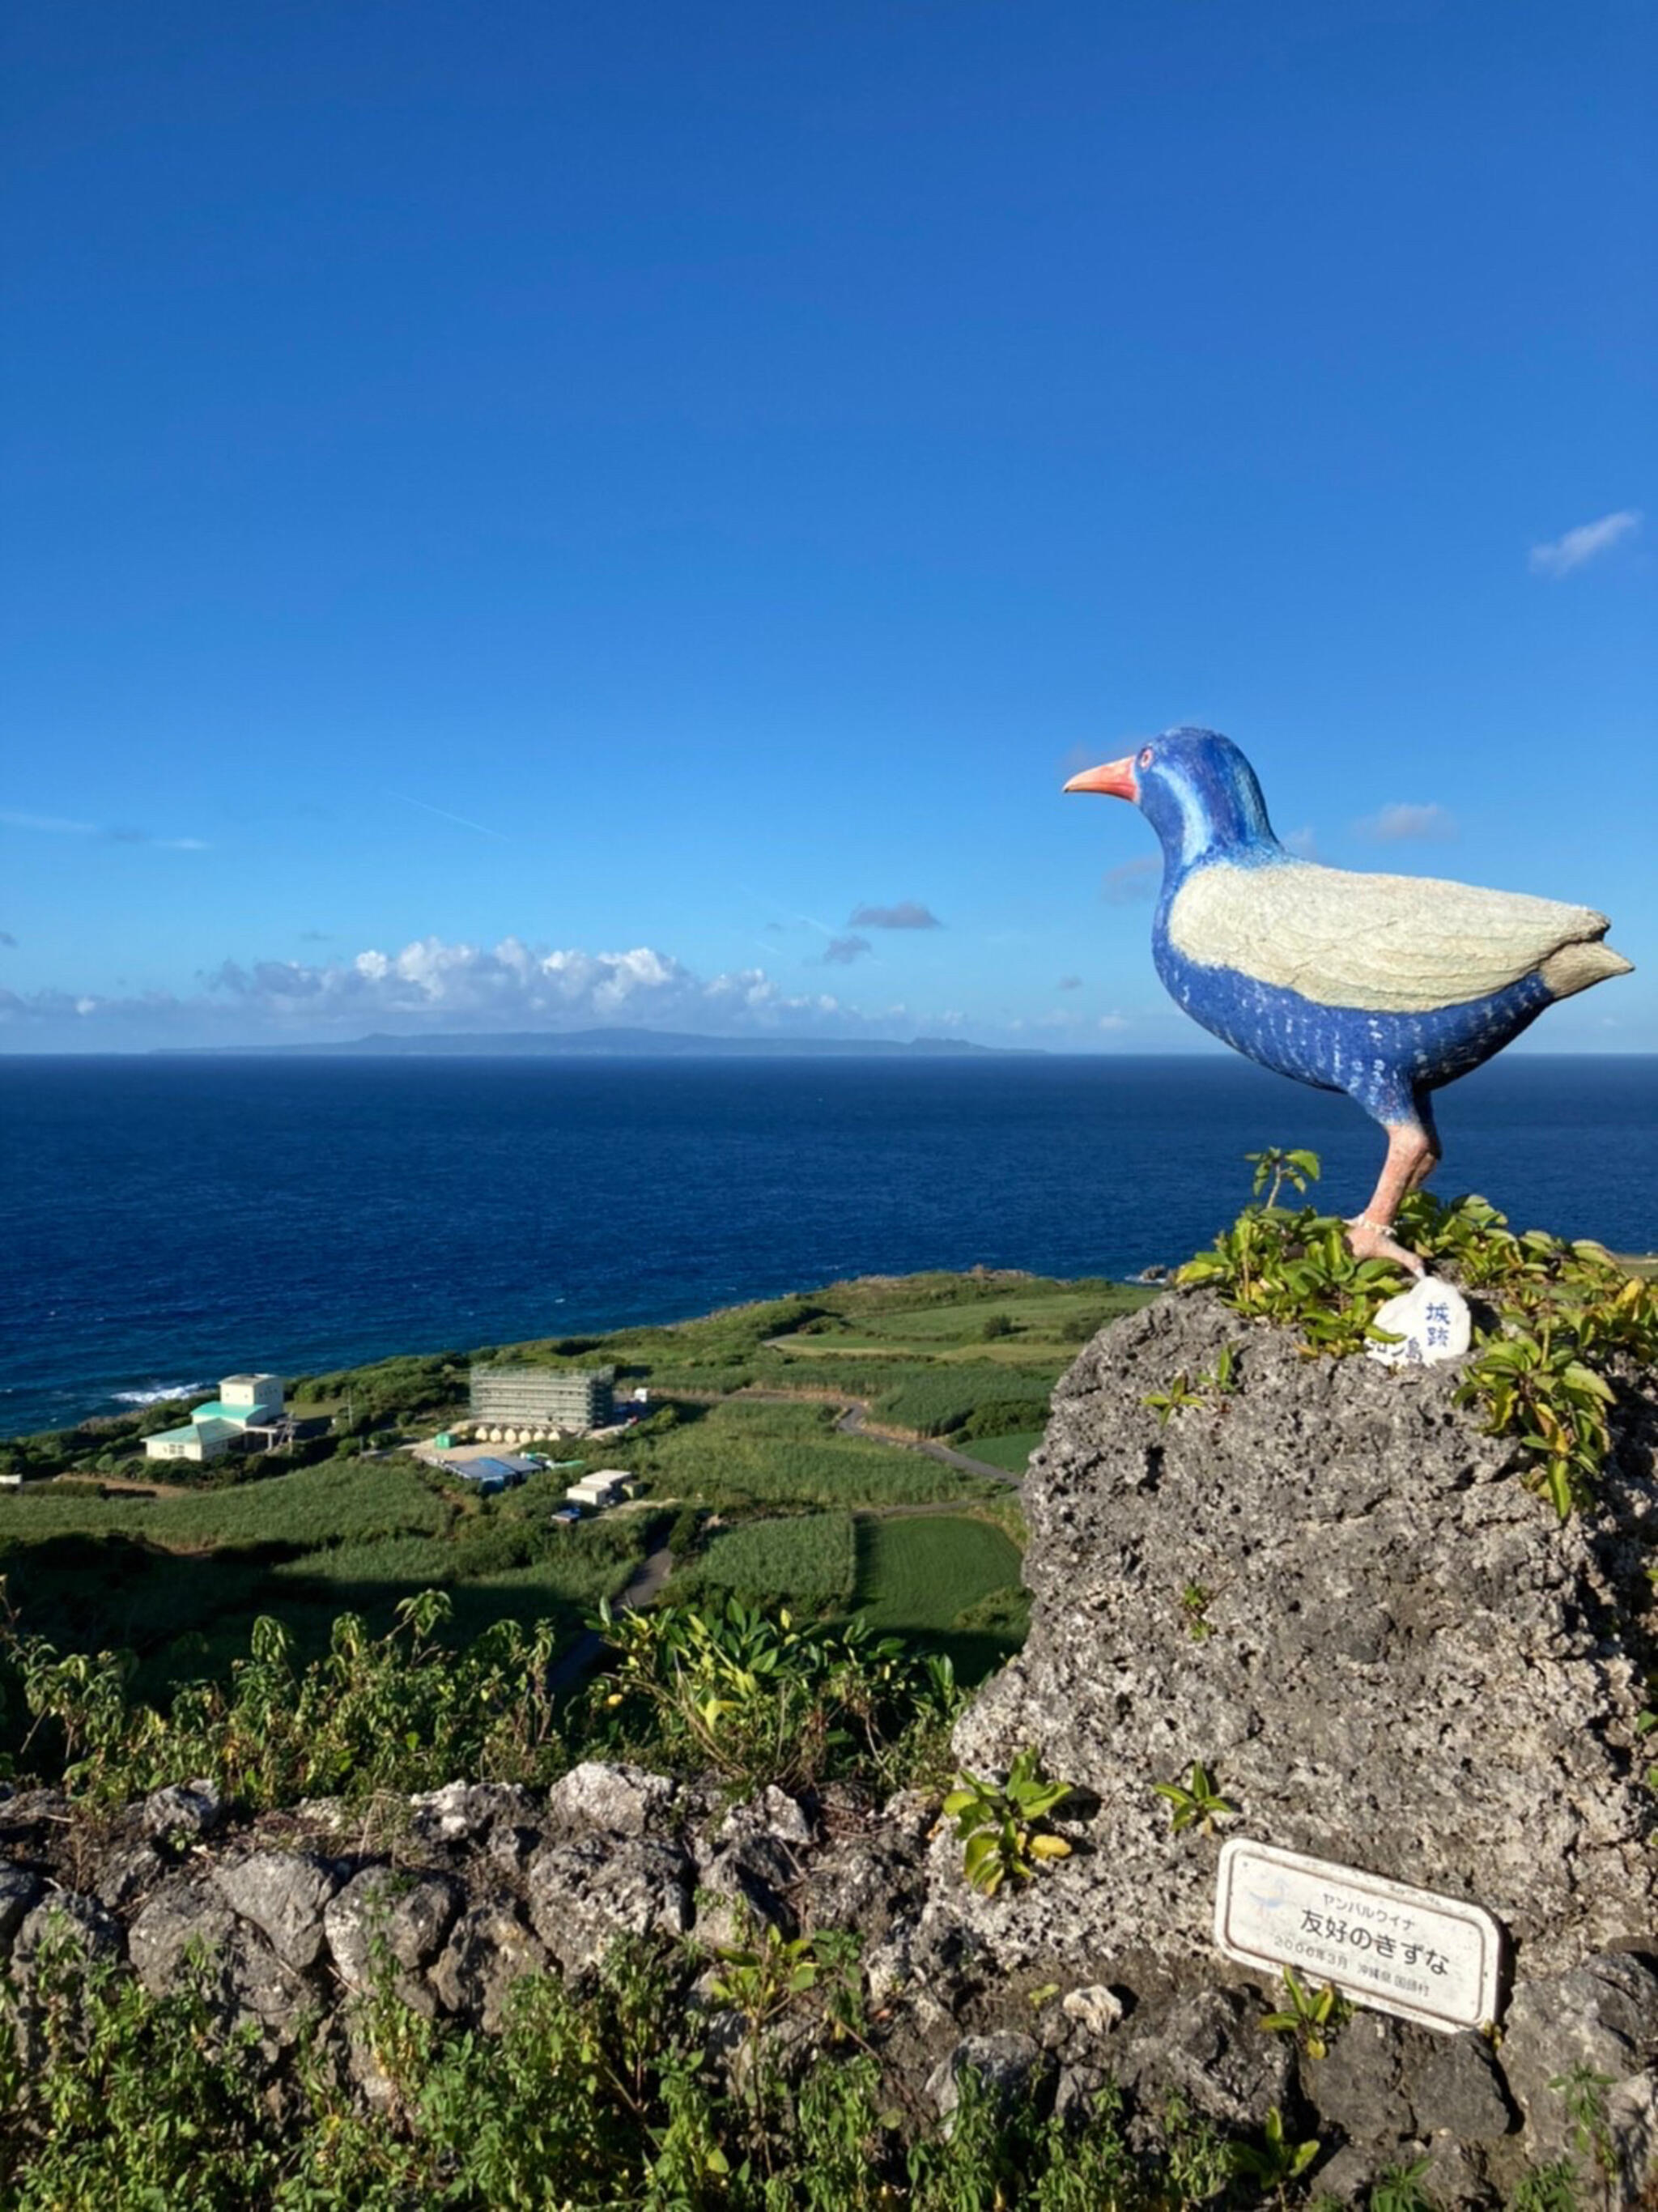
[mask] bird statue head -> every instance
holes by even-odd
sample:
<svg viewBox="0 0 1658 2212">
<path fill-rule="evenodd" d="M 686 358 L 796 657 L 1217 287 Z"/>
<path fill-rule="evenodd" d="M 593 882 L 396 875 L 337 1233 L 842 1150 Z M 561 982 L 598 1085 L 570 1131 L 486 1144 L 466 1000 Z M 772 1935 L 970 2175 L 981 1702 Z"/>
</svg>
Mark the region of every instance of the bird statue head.
<svg viewBox="0 0 1658 2212">
<path fill-rule="evenodd" d="M 1281 850 L 1272 831 L 1259 784 L 1248 761 L 1230 739 L 1217 732 L 1192 726 L 1166 730 L 1133 755 L 1072 777 L 1063 787 L 1066 793 L 1097 793 L 1125 798 L 1138 805 L 1159 836 L 1171 874 L 1181 873 L 1208 859 L 1242 860 L 1276 854 Z"/>
</svg>

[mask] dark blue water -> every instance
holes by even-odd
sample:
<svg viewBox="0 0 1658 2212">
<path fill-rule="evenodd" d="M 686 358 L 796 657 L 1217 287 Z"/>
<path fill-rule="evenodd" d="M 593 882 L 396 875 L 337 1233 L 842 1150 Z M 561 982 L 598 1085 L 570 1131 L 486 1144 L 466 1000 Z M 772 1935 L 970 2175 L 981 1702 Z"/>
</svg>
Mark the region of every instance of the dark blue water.
<svg viewBox="0 0 1658 2212">
<path fill-rule="evenodd" d="M 1370 1192 L 1383 1147 L 1358 1109 L 1230 1059 L 1031 1059 L 951 1060 L 560 1061 L 0 1059 L 0 1435 L 61 1424 L 121 1400 L 255 1366 L 294 1374 L 407 1351 L 459 1348 L 689 1314 L 853 1274 L 985 1264 L 1055 1273 L 1127 1274 L 1200 1247 L 1248 1194 L 1242 1154 L 1266 1143 L 1312 1146 L 1324 1155 L 1326 1204 L 1354 1212 Z M 1509 1058 L 1441 1096 L 1444 1192 L 1478 1188 L 1516 1219 L 1635 1249 L 1658 1248 L 1658 1060 Z"/>
</svg>

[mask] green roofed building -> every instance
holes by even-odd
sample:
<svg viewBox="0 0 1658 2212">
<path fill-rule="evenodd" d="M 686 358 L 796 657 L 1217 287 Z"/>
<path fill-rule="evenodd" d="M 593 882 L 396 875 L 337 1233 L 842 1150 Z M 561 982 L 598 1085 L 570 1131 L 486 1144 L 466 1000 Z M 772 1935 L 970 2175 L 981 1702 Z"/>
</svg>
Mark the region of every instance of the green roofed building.
<svg viewBox="0 0 1658 2212">
<path fill-rule="evenodd" d="M 188 1425 L 160 1432 L 145 1439 L 145 1455 L 155 1460 L 182 1460 L 203 1464 L 217 1459 L 231 1449 L 252 1443 L 269 1444 L 275 1440 L 276 1432 L 285 1425 L 283 1386 L 280 1376 L 264 1372 L 222 1378 L 219 1397 L 193 1407 Z"/>
</svg>

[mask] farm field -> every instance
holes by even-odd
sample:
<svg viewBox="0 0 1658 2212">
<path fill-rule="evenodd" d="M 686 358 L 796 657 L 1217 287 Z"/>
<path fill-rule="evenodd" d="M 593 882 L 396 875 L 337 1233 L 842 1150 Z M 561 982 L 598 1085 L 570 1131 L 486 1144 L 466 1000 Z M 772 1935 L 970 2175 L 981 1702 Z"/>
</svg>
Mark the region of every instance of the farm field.
<svg viewBox="0 0 1658 2212">
<path fill-rule="evenodd" d="M 872 1628 L 950 1652 L 962 1677 L 975 1681 L 1020 1648 L 1028 1623 L 1028 1598 L 1019 1584 L 1020 1553 L 1001 1528 L 977 1516 L 919 1515 L 862 1516 L 856 1526 L 858 1559 L 853 1605 Z"/>
<path fill-rule="evenodd" d="M 945 1646 L 974 1673 L 1017 1647 L 1023 1620 L 1012 1504 L 1005 1485 L 946 1466 L 882 1435 L 845 1433 L 837 1421 L 852 1400 L 866 1405 L 870 1428 L 939 1439 L 1016 1477 L 1041 1431 L 1051 1385 L 1096 1327 L 1153 1295 L 1143 1287 L 980 1273 L 855 1281 L 665 1327 L 403 1358 L 289 1381 L 289 1401 L 315 1432 L 297 1461 L 233 1462 L 186 1474 L 174 1462 L 148 1496 L 143 1433 L 182 1418 L 183 1406 L 0 1446 L 0 1465 L 25 1476 L 22 1492 L 0 1493 L 0 1579 L 20 1628 L 66 1650 L 131 1649 L 144 1693 L 228 1668 L 261 1612 L 281 1617 L 306 1655 L 323 1650 L 338 1613 L 356 1611 L 380 1633 L 403 1598 L 435 1586 L 452 1596 L 451 1638 L 465 1642 L 495 1619 L 552 1617 L 568 1638 L 601 1597 L 616 1595 L 671 1528 L 681 1562 L 668 1590 L 691 1600 L 733 1591 L 828 1619 L 865 1608 L 884 1628 Z M 466 1371 L 473 1357 L 565 1366 L 616 1364 L 619 1389 L 647 1386 L 653 1412 L 632 1434 L 568 1447 L 586 1467 L 623 1466 L 636 1479 L 640 1505 L 570 1528 L 550 1518 L 574 1474 L 548 1473 L 488 1501 L 395 1449 L 463 1416 Z"/>
<path fill-rule="evenodd" d="M 971 1445 L 972 1455 L 1015 1474 L 1022 1474 L 1031 1455 L 1042 1440 L 1042 1429 L 1033 1429 L 1001 1436 L 974 1438 Z"/>
</svg>

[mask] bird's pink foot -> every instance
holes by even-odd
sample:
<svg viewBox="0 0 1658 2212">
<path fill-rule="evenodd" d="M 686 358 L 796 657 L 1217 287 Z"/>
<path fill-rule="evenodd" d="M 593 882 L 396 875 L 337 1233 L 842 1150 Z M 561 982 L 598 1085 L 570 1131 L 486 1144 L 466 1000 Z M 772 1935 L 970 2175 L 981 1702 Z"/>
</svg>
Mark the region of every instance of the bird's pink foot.
<svg viewBox="0 0 1658 2212">
<path fill-rule="evenodd" d="M 1421 1276 L 1426 1272 L 1424 1261 L 1396 1243 L 1387 1228 L 1363 1214 L 1346 1221 L 1347 1240 L 1351 1249 L 1357 1259 L 1380 1258 L 1391 1261 L 1415 1276 Z"/>
</svg>

